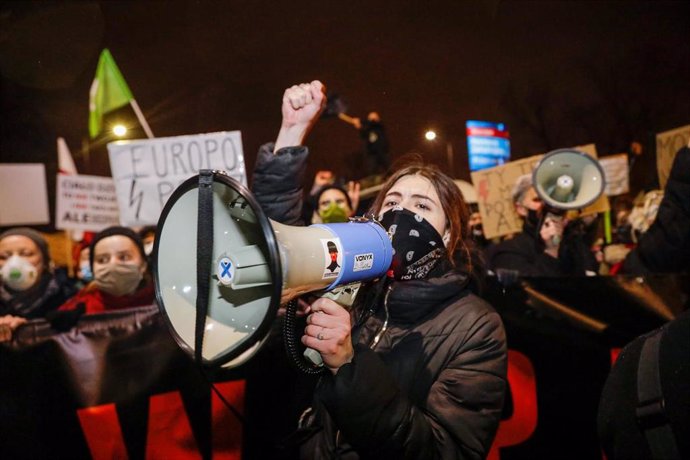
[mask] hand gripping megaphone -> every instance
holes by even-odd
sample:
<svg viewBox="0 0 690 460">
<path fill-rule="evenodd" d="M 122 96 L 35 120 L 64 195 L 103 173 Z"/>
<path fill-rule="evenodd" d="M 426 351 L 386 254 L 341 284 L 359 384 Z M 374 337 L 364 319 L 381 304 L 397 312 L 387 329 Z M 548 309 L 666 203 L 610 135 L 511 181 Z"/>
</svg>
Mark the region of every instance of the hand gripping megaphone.
<svg viewBox="0 0 690 460">
<path fill-rule="evenodd" d="M 533 185 L 537 194 L 544 203 L 538 227 L 540 229 L 547 218 L 554 220 L 562 220 L 567 211 L 583 209 L 596 201 L 605 190 L 605 177 L 603 169 L 598 161 L 584 152 L 574 149 L 557 149 L 544 155 L 533 172 Z M 561 236 L 553 236 L 552 240 L 553 244 L 560 244 Z"/>
<path fill-rule="evenodd" d="M 340 286 L 381 277 L 389 269 L 392 258 L 392 246 L 388 234 L 377 222 L 364 219 L 346 223 L 313 225 L 308 227 L 294 227 L 271 221 L 262 211 L 257 201 L 245 186 L 223 173 L 203 169 L 200 174 L 185 181 L 175 190 L 166 204 L 159 219 L 152 257 L 156 299 L 173 337 L 181 348 L 207 367 L 221 366 L 228 368 L 239 366 L 251 358 L 266 339 L 280 305 L 305 293 L 322 290 L 328 291 Z"/>
<path fill-rule="evenodd" d="M 603 169 L 597 160 L 581 151 L 573 149 L 557 149 L 544 155 L 533 172 L 533 183 L 536 192 L 548 208 L 564 211 L 582 209 L 596 201 L 603 192 L 605 187 L 605 177 Z"/>
</svg>

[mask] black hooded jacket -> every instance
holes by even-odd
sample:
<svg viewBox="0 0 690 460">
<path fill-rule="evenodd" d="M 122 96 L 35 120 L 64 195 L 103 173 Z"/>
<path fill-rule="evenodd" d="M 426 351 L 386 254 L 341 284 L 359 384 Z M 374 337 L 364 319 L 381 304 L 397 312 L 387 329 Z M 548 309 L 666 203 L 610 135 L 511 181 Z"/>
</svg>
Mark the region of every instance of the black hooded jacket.
<svg viewBox="0 0 690 460">
<path fill-rule="evenodd" d="M 352 332 L 355 354 L 352 362 L 341 367 L 335 376 L 328 373 L 321 379 L 314 395 L 313 412 L 304 423 L 314 432 L 301 448 L 302 458 L 317 459 L 343 458 L 478 459 L 487 455 L 499 422 L 506 387 L 507 357 L 506 339 L 501 319 L 491 306 L 470 291 L 469 278 L 461 269 L 454 269 L 447 262 L 436 266 L 425 280 L 400 281 L 378 280 L 360 288 L 352 313 L 354 327 Z M 299 203 L 288 204 L 284 197 L 272 197 L 265 180 L 270 180 L 272 159 L 277 168 L 297 164 L 308 154 L 305 147 L 285 148 L 274 157 L 271 144 L 261 147 L 253 180 L 255 194 L 270 218 L 282 222 Z M 290 190 L 295 185 L 283 184 Z"/>
</svg>

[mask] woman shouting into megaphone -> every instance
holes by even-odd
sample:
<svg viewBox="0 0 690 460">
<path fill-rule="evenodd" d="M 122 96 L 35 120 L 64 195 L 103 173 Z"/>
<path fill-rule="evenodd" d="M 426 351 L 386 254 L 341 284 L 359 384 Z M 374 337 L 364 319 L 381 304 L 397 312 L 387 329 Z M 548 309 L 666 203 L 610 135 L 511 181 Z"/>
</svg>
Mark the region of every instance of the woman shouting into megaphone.
<svg viewBox="0 0 690 460">
<path fill-rule="evenodd" d="M 507 357 L 505 332 L 499 315 L 474 293 L 478 274 L 468 231 L 469 210 L 453 180 L 436 167 L 415 160 L 399 168 L 388 178 L 370 210 L 391 236 L 394 251 L 393 262 L 386 275 L 362 285 L 350 312 L 329 298 L 320 298 L 304 308 L 308 320 L 301 343 L 319 352 L 328 371 L 316 386 L 311 410 L 300 421 L 308 434 L 301 447 L 302 458 L 416 458 L 484 458 L 488 453 L 500 419 L 506 387 Z M 271 219 L 295 225 L 301 208 L 301 178 L 309 151 L 301 144 L 324 104 L 323 84 L 316 81 L 287 88 L 283 98 L 283 120 L 277 142 L 263 146 L 255 165 L 253 191 Z"/>
</svg>

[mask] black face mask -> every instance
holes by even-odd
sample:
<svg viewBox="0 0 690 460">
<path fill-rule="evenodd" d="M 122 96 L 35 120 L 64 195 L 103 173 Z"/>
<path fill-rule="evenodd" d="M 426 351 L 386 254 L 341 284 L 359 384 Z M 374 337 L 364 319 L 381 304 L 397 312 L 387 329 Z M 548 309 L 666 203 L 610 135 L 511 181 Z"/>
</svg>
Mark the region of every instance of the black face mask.
<svg viewBox="0 0 690 460">
<path fill-rule="evenodd" d="M 479 238 L 483 237 L 483 225 L 481 224 L 478 224 L 471 226 L 471 234 L 473 238 Z"/>
<path fill-rule="evenodd" d="M 389 275 L 397 280 L 423 279 L 427 277 L 429 273 L 441 258 L 447 253 L 441 236 L 432 225 L 421 216 L 405 209 L 395 208 L 384 213 L 381 219 L 381 223 L 387 230 L 392 239 L 392 245 L 394 250 L 393 259 Z"/>
<path fill-rule="evenodd" d="M 525 217 L 525 221 L 533 227 L 537 227 L 539 224 L 540 216 L 539 212 L 531 209 L 527 209 L 527 216 Z"/>
</svg>

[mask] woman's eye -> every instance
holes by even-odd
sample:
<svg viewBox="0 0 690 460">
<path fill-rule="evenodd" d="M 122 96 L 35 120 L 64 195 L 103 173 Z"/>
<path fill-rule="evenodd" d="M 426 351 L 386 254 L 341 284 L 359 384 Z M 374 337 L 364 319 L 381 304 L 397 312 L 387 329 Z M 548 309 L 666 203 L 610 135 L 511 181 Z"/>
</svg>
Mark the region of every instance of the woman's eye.
<svg viewBox="0 0 690 460">
<path fill-rule="evenodd" d="M 426 204 L 422 203 L 418 203 L 417 206 L 420 209 L 424 210 L 428 210 L 430 209 Z"/>
<path fill-rule="evenodd" d="M 396 205 L 397 203 L 397 202 L 393 200 L 390 200 L 384 203 L 384 207 L 392 207 Z"/>
</svg>

